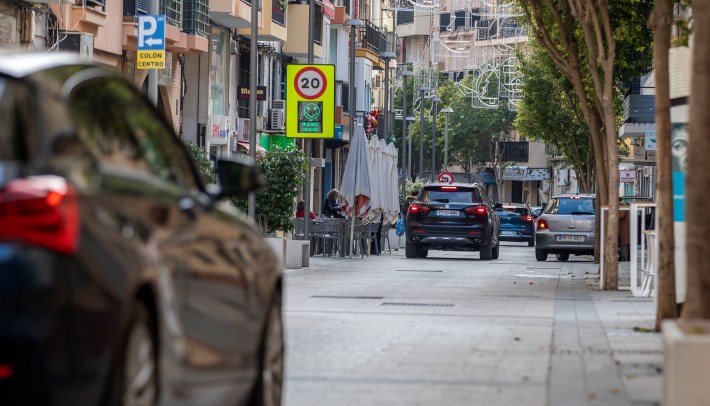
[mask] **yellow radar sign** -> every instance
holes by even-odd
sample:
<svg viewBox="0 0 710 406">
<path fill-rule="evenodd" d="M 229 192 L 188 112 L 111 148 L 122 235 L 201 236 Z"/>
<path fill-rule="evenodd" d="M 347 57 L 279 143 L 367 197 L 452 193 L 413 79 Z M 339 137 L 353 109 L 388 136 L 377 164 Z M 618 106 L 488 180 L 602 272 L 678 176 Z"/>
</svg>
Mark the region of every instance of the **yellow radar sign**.
<svg viewBox="0 0 710 406">
<path fill-rule="evenodd" d="M 334 138 L 334 100 L 335 92 L 334 65 L 311 64 L 307 65 L 292 64 L 287 66 L 286 101 L 286 136 L 292 138 Z"/>
</svg>

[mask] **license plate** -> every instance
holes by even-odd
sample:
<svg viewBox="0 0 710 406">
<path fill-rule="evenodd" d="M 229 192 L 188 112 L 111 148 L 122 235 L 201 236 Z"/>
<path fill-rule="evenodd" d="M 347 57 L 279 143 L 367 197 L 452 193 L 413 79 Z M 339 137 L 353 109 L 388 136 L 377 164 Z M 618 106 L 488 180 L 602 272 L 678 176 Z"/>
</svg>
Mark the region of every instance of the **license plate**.
<svg viewBox="0 0 710 406">
<path fill-rule="evenodd" d="M 518 234 L 512 231 L 501 231 L 500 235 L 505 236 L 514 236 Z"/>
<path fill-rule="evenodd" d="M 455 210 L 437 210 L 437 215 L 440 216 L 457 216 L 459 212 Z"/>
<path fill-rule="evenodd" d="M 585 240 L 585 236 L 567 235 L 557 235 L 556 237 L 557 241 L 566 241 L 577 242 L 581 242 Z"/>
</svg>

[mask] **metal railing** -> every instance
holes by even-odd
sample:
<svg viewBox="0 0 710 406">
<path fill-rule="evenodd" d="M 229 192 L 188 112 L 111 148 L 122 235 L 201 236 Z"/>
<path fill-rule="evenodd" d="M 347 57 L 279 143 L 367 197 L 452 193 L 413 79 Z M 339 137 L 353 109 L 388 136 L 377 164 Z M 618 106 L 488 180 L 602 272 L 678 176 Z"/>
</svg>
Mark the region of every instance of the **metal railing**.
<svg viewBox="0 0 710 406">
<path fill-rule="evenodd" d="M 386 49 L 387 40 L 385 34 L 380 31 L 373 23 L 368 20 L 365 20 L 365 26 L 359 28 L 359 34 L 357 40 L 356 47 L 367 49 L 375 53 L 379 54 L 382 50 Z"/>
<path fill-rule="evenodd" d="M 501 158 L 503 161 L 526 162 L 529 160 L 529 144 L 526 140 L 525 142 L 499 142 L 499 149 L 502 155 Z"/>
<path fill-rule="evenodd" d="M 183 31 L 188 34 L 193 35 L 198 35 L 204 37 L 208 37 L 210 28 L 209 21 L 209 11 L 208 0 L 185 0 L 183 3 Z"/>
</svg>

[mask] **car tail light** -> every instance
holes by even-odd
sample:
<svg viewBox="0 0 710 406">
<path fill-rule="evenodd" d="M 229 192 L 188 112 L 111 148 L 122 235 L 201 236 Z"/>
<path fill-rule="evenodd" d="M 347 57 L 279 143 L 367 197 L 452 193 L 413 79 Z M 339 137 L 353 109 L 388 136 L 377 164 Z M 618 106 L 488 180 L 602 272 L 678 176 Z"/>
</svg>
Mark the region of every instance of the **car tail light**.
<svg viewBox="0 0 710 406">
<path fill-rule="evenodd" d="M 537 223 L 537 229 L 540 230 L 545 229 L 549 229 L 549 227 L 546 221 L 539 219 Z"/>
<path fill-rule="evenodd" d="M 425 213 L 430 211 L 430 208 L 426 206 L 414 204 L 411 204 L 409 208 L 409 213 L 414 214 Z"/>
<path fill-rule="evenodd" d="M 73 190 L 62 177 L 50 175 L 40 175 L 14 180 L 6 184 L 0 192 L 0 240 L 19 241 L 44 247 L 62 253 L 73 253 L 77 250 L 79 224 L 77 199 Z"/>
<path fill-rule="evenodd" d="M 486 215 L 487 213 L 487 208 L 483 206 L 475 206 L 473 207 L 468 207 L 464 209 L 464 213 L 471 215 Z"/>
<path fill-rule="evenodd" d="M 0 364 L 0 380 L 5 379 L 11 378 L 14 374 L 14 369 L 12 365 L 8 364 Z"/>
<path fill-rule="evenodd" d="M 522 215 L 521 214 L 520 219 L 526 222 L 532 222 L 532 216 L 526 215 Z"/>
<path fill-rule="evenodd" d="M 441 190 L 451 191 L 453 191 L 457 190 L 457 186 L 443 186 L 442 185 Z"/>
</svg>

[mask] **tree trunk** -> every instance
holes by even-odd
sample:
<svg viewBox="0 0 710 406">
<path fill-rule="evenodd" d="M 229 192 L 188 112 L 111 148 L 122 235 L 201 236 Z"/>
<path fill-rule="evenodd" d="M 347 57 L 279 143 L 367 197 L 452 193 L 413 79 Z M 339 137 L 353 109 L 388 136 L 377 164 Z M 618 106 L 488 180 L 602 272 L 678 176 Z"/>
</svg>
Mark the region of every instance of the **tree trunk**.
<svg viewBox="0 0 710 406">
<path fill-rule="evenodd" d="M 673 319 L 677 317 L 677 311 L 675 291 L 675 259 L 674 255 L 675 245 L 673 222 L 673 205 L 671 139 L 670 101 L 669 76 L 669 54 L 672 14 L 672 0 L 656 0 L 648 23 L 654 33 L 654 47 L 656 123 L 657 151 L 656 211 L 658 222 L 656 229 L 659 249 L 657 259 L 656 281 L 657 297 L 656 330 L 660 332 L 660 322 L 665 319 Z"/>
<path fill-rule="evenodd" d="M 710 34 L 710 1 L 695 1 L 693 5 L 693 27 L 694 33 L 692 79 L 690 106 L 688 164 L 686 188 L 686 217 L 692 221 L 687 221 L 687 293 L 683 313 L 683 319 L 710 319 L 710 273 L 707 263 L 707 237 L 710 232 L 710 217 L 707 213 L 708 202 L 710 201 L 710 158 L 710 115 L 707 111 L 710 107 L 710 41 L 706 41 Z"/>
<path fill-rule="evenodd" d="M 619 193 L 618 189 L 619 181 L 619 163 L 617 139 L 617 134 L 615 124 L 615 114 L 611 99 L 612 90 L 609 87 L 607 98 L 609 106 L 605 107 L 605 131 L 607 136 L 608 160 L 608 219 L 605 237 L 604 259 L 604 270 L 605 274 L 604 289 L 611 290 L 618 290 L 618 268 L 619 226 Z"/>
</svg>

